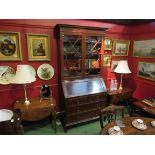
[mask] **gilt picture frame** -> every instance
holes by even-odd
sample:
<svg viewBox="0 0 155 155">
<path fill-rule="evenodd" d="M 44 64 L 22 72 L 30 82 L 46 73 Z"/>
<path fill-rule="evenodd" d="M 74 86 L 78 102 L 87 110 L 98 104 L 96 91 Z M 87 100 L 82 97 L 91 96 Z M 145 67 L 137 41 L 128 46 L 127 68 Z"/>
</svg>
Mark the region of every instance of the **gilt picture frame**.
<svg viewBox="0 0 155 155">
<path fill-rule="evenodd" d="M 27 34 L 27 38 L 28 54 L 28 60 L 31 61 L 50 61 L 50 39 L 49 35 L 45 34 L 35 34 L 29 33 Z"/>
<path fill-rule="evenodd" d="M 104 50 L 112 50 L 112 39 L 108 38 L 104 38 Z"/>
<path fill-rule="evenodd" d="M 21 41 L 20 32 L 12 32 L 0 31 L 0 61 L 21 61 L 22 59 L 21 45 Z"/>
<path fill-rule="evenodd" d="M 128 40 L 113 40 L 113 44 L 112 55 L 115 56 L 128 56 L 129 47 L 130 41 Z"/>
<path fill-rule="evenodd" d="M 146 39 L 144 40 L 134 40 L 133 43 L 133 57 L 149 58 L 155 58 L 155 39 Z"/>
<path fill-rule="evenodd" d="M 137 72 L 137 76 L 145 79 L 155 81 L 155 63 L 145 62 L 139 62 L 138 65 Z"/>
<path fill-rule="evenodd" d="M 110 67 L 111 63 L 111 55 L 104 55 L 103 58 L 103 66 L 106 67 Z"/>
</svg>

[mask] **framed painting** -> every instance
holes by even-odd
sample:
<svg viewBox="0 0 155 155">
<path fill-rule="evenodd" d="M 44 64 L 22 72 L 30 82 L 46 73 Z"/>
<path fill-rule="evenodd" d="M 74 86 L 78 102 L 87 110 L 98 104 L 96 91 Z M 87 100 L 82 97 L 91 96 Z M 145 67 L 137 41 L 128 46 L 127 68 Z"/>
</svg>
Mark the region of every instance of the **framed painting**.
<svg viewBox="0 0 155 155">
<path fill-rule="evenodd" d="M 0 61 L 21 61 L 22 59 L 21 47 L 20 38 L 20 33 L 18 32 L 8 32 L 0 31 Z"/>
<path fill-rule="evenodd" d="M 111 65 L 111 72 L 114 72 L 115 68 L 117 67 L 120 60 L 112 60 Z"/>
<path fill-rule="evenodd" d="M 145 62 L 140 62 L 138 63 L 137 76 L 145 79 L 146 79 L 155 81 L 155 63 Z"/>
<path fill-rule="evenodd" d="M 126 40 L 114 40 L 113 42 L 113 46 L 112 55 L 115 56 L 128 56 L 129 45 L 130 41 Z"/>
<path fill-rule="evenodd" d="M 104 55 L 103 58 L 103 66 L 108 67 L 110 66 L 111 62 L 111 55 Z"/>
<path fill-rule="evenodd" d="M 150 39 L 146 40 L 135 40 L 133 43 L 133 56 L 135 57 L 150 58 L 155 58 L 155 39 Z"/>
<path fill-rule="evenodd" d="M 50 42 L 49 35 L 43 34 L 32 34 L 28 33 L 27 36 L 28 52 L 28 60 L 31 61 L 50 61 Z"/>
<path fill-rule="evenodd" d="M 112 50 L 112 40 L 109 38 L 104 38 L 104 50 Z"/>
</svg>

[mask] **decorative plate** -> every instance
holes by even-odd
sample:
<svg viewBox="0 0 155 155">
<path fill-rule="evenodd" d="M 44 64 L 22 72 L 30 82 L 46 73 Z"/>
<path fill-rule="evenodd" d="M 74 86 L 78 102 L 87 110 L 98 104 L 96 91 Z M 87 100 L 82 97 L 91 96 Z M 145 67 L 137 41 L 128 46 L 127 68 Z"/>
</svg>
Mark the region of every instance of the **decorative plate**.
<svg viewBox="0 0 155 155">
<path fill-rule="evenodd" d="M 151 121 L 151 124 L 154 128 L 155 126 L 155 121 Z"/>
<path fill-rule="evenodd" d="M 142 121 L 144 120 L 139 119 L 135 119 L 135 120 L 132 121 L 132 125 L 136 128 L 142 130 L 143 130 L 147 129 L 147 125 Z M 139 124 L 139 120 L 140 120 L 140 122 Z"/>
<path fill-rule="evenodd" d="M 108 134 L 111 135 L 123 135 L 123 131 L 117 126 L 115 126 L 113 127 L 108 129 Z M 117 130 L 114 128 L 119 128 Z"/>
<path fill-rule="evenodd" d="M 8 66 L 0 66 L 0 84 L 7 84 L 11 83 L 11 82 L 15 75 L 15 70 L 12 68 Z"/>
<path fill-rule="evenodd" d="M 13 112 L 10 110 L 6 109 L 2 109 L 0 110 L 0 114 L 1 118 L 0 116 L 0 122 L 11 120 L 12 116 L 13 116 Z"/>
<path fill-rule="evenodd" d="M 44 64 L 40 65 L 37 71 L 38 77 L 43 80 L 47 80 L 51 79 L 54 75 L 54 68 L 49 64 Z"/>
</svg>

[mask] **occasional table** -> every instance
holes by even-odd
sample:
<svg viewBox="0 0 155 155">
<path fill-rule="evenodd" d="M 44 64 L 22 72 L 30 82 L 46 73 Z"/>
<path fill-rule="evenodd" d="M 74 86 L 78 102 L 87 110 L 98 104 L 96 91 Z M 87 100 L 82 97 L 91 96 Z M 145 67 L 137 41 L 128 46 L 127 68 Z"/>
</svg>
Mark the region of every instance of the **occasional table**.
<svg viewBox="0 0 155 155">
<path fill-rule="evenodd" d="M 56 113 L 55 109 L 56 103 L 54 98 L 53 97 L 51 98 L 46 99 L 34 98 L 30 99 L 30 105 L 26 105 L 25 106 L 24 101 L 16 101 L 14 105 L 14 109 L 19 109 L 21 113 L 21 119 L 25 121 L 36 121 L 41 120 L 48 117 L 48 116 L 52 116 L 53 117 L 54 125 L 55 132 L 57 131 L 56 118 Z"/>
<path fill-rule="evenodd" d="M 152 107 L 146 104 L 141 101 L 139 101 L 131 103 L 140 110 L 141 110 L 149 114 L 151 114 L 151 116 L 155 117 L 155 107 Z"/>
<path fill-rule="evenodd" d="M 155 135 L 155 129 L 153 126 L 152 128 L 151 121 L 154 121 L 155 119 L 144 117 L 126 117 L 122 119 L 121 119 L 123 123 L 125 126 L 126 127 L 121 127 L 121 131 L 122 130 L 124 135 Z M 145 123 L 147 125 L 147 129 L 145 130 L 141 130 L 136 128 L 132 126 L 132 121 L 136 119 L 142 119 Z M 104 127 L 100 132 L 101 135 L 108 135 L 108 129 L 112 127 L 117 125 L 116 120 L 113 121 Z"/>
<path fill-rule="evenodd" d="M 107 94 L 108 99 L 108 103 L 111 104 L 118 105 L 122 105 L 126 106 L 130 115 L 132 114 L 132 108 L 131 104 L 132 102 L 132 98 L 133 90 L 129 88 L 125 88 L 125 86 L 122 90 L 118 90 L 110 91 L 110 90 L 107 92 L 108 96 Z"/>
</svg>

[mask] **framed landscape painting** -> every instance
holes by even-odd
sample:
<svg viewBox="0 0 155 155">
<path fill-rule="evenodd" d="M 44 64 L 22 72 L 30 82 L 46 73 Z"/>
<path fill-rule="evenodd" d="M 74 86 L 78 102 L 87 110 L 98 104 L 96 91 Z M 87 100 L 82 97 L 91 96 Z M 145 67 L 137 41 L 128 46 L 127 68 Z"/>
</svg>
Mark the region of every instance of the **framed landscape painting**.
<svg viewBox="0 0 155 155">
<path fill-rule="evenodd" d="M 49 36 L 44 34 L 27 34 L 27 38 L 28 50 L 28 60 L 31 61 L 50 61 L 50 45 Z"/>
<path fill-rule="evenodd" d="M 126 40 L 113 40 L 113 46 L 112 55 L 115 56 L 127 56 L 128 55 L 129 45 L 130 41 Z"/>
<path fill-rule="evenodd" d="M 142 77 L 142 78 L 155 81 L 155 63 L 143 62 L 139 62 L 138 67 L 137 76 Z"/>
<path fill-rule="evenodd" d="M 155 58 L 155 39 L 150 39 L 146 40 L 137 40 L 133 42 L 133 56 L 135 57 L 150 58 Z"/>
<path fill-rule="evenodd" d="M 8 32 L 0 31 L 0 61 L 18 61 L 22 60 L 21 46 L 20 39 L 20 33 L 18 32 Z"/>
</svg>

